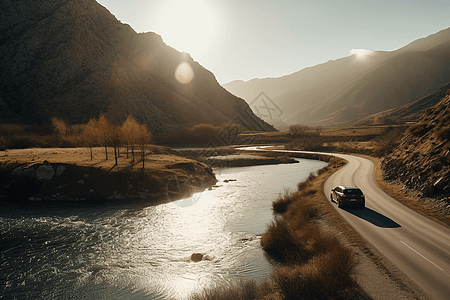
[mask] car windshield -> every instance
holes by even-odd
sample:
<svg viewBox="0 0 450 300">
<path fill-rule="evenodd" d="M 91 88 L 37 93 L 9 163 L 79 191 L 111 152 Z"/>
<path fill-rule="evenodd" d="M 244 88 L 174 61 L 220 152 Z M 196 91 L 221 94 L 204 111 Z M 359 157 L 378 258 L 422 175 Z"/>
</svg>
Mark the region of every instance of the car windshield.
<svg viewBox="0 0 450 300">
<path fill-rule="evenodd" d="M 345 189 L 344 192 L 344 194 L 354 194 L 361 195 L 362 193 L 363 192 L 359 189 Z"/>
</svg>

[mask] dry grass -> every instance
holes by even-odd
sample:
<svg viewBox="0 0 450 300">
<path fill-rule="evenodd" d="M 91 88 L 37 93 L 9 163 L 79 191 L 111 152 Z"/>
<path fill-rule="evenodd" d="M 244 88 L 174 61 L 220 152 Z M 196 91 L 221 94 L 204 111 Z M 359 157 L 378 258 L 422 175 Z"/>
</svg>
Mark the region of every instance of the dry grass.
<svg viewBox="0 0 450 300">
<path fill-rule="evenodd" d="M 339 238 L 323 230 L 316 220 L 329 213 L 322 210 L 319 199 L 324 197 L 322 191 L 322 184 L 343 162 L 334 157 L 328 166 L 320 171 L 318 176 L 311 174 L 304 182 L 299 184 L 300 190 L 290 194 L 285 192 L 284 197 L 279 197 L 276 202 L 288 207 L 282 217 L 278 217 L 269 227 L 266 233 L 262 238 L 261 243 L 267 252 L 286 262 L 286 266 L 276 269 L 273 274 L 273 278 L 283 299 L 317 299 L 340 298 L 353 298 L 356 292 L 355 285 L 352 279 L 352 274 L 356 261 L 351 250 L 342 244 Z"/>
<path fill-rule="evenodd" d="M 241 300 L 249 300 L 260 299 L 261 295 L 261 291 L 258 286 L 254 281 L 249 281 L 245 282 L 241 282 L 235 283 L 228 285 L 224 285 L 216 286 L 211 288 L 205 289 L 193 294 L 188 298 L 191 300 L 228 300 L 232 299 Z"/>
<path fill-rule="evenodd" d="M 274 212 L 278 213 L 282 213 L 286 212 L 289 205 L 295 200 L 295 196 L 289 190 L 285 190 L 283 194 L 280 194 L 278 198 L 272 203 L 272 205 Z"/>
<path fill-rule="evenodd" d="M 342 137 L 346 136 L 347 137 L 370 136 L 378 136 L 384 134 L 388 128 L 396 127 L 400 127 L 404 125 L 376 125 L 372 126 L 368 126 L 346 127 L 328 128 L 324 128 L 321 133 L 321 136 L 332 136 L 336 137 L 340 136 Z"/>
<path fill-rule="evenodd" d="M 0 150 L 11 149 L 20 149 L 34 147 L 49 147 L 60 144 L 57 134 L 54 133 L 51 127 L 52 126 L 36 125 L 8 124 L 0 124 Z"/>
<path fill-rule="evenodd" d="M 357 297 L 357 293 L 355 290 L 355 285 L 351 276 L 356 263 L 355 259 L 352 252 L 349 248 L 343 248 L 339 246 L 329 251 L 318 255 L 303 265 L 291 265 L 278 268 L 274 270 L 273 279 L 278 286 L 281 295 L 283 299 L 353 299 Z"/>
<path fill-rule="evenodd" d="M 142 164 L 137 163 L 133 164 L 131 160 L 131 153 L 127 156 L 125 147 L 120 150 L 120 160 L 118 160 L 118 165 L 115 166 L 115 162 L 113 156 L 113 149 L 108 147 L 109 159 L 105 159 L 105 148 L 93 148 L 93 160 L 91 160 L 89 148 L 78 147 L 80 148 L 34 148 L 10 150 L 0 151 L 0 164 L 34 164 L 46 161 L 50 163 L 59 163 L 72 164 L 80 166 L 93 167 L 115 171 L 132 168 L 137 169 L 142 168 Z M 148 162 L 150 168 L 161 168 L 185 159 L 178 156 L 173 156 L 174 152 L 168 148 L 156 146 L 150 146 L 146 156 L 146 165 Z"/>
<path fill-rule="evenodd" d="M 300 190 L 292 193 L 286 192 L 276 200 L 273 207 L 282 207 L 285 212 L 282 216 L 278 216 L 269 226 L 266 233 L 262 236 L 261 243 L 264 250 L 271 255 L 284 262 L 286 266 L 275 268 L 271 279 L 276 283 L 277 292 L 285 299 L 347 299 L 358 297 L 359 293 L 357 286 L 352 278 L 354 269 L 357 262 L 350 248 L 346 247 L 339 238 L 333 234 L 324 230 L 316 221 L 329 213 L 322 211 L 319 199 L 323 199 L 322 184 L 342 163 L 336 158 L 331 163 L 320 171 L 318 176 L 311 174 L 303 183 L 299 184 Z"/>
<path fill-rule="evenodd" d="M 292 150 L 318 151 L 335 152 L 356 153 L 369 155 L 382 156 L 392 151 L 397 145 L 401 134 L 403 134 L 408 127 L 407 125 L 379 125 L 375 126 L 366 126 L 339 128 L 323 128 L 319 135 L 315 134 L 311 134 L 300 137 L 297 137 L 288 132 L 277 132 L 278 142 L 283 142 L 285 149 Z M 252 134 L 256 137 L 255 140 L 264 141 L 270 137 L 265 133 Z M 443 131 L 443 135 L 447 134 Z M 276 139 L 275 141 L 271 143 L 276 143 Z"/>
</svg>

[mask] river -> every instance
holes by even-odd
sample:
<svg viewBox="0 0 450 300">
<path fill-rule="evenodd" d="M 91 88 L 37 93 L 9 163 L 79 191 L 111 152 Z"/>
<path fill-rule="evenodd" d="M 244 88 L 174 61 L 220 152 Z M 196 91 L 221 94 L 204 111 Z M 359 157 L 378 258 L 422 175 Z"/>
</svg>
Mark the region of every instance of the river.
<svg viewBox="0 0 450 300">
<path fill-rule="evenodd" d="M 273 218 L 270 204 L 285 189 L 295 190 L 297 183 L 305 179 L 309 174 L 323 167 L 327 163 L 299 158 L 300 163 L 221 169 L 215 170 L 218 182 L 216 187 L 182 200 L 150 207 L 141 201 L 94 203 L 75 202 L 71 203 L 52 203 L 0 204 L 0 299 L 182 299 L 198 289 L 214 285 L 249 279 L 260 281 L 270 276 L 273 264 L 261 249 L 260 238 Z M 192 262 L 191 255 L 195 253 L 204 254 L 202 261 Z"/>
</svg>

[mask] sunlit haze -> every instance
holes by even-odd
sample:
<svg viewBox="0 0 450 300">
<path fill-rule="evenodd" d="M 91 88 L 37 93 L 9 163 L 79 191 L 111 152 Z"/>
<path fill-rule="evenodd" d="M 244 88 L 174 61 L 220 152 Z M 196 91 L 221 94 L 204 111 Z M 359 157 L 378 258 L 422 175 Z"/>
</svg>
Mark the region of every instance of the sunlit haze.
<svg viewBox="0 0 450 300">
<path fill-rule="evenodd" d="M 365 49 L 371 51 L 388 51 L 402 47 L 414 40 L 424 37 L 450 27 L 448 15 L 450 8 L 450 0 L 415 1 L 405 0 L 361 1 L 321 1 L 305 0 L 301 1 L 219 0 L 194 0 L 190 1 L 174 0 L 99 0 L 103 5 L 123 23 L 127 23 L 138 32 L 155 32 L 161 35 L 164 42 L 180 51 L 187 52 L 203 66 L 213 72 L 220 83 L 226 83 L 233 80 L 249 80 L 253 78 L 277 77 L 289 74 L 304 68 L 354 54 L 359 58 L 366 57 L 368 52 L 353 49 Z"/>
<path fill-rule="evenodd" d="M 194 56 L 198 56 L 198 59 L 206 58 L 214 52 L 214 46 L 220 37 L 220 12 L 219 8 L 215 7 L 211 1 L 203 0 L 181 1 L 183 0 L 171 0 L 169 1 L 163 1 L 159 3 L 155 3 L 154 9 L 150 10 L 148 14 L 148 26 L 151 30 L 161 35 L 166 43 L 180 51 L 188 52 Z"/>
<path fill-rule="evenodd" d="M 353 49 L 349 52 L 353 55 L 356 55 L 356 58 L 362 60 L 363 60 L 368 57 L 372 54 L 373 54 L 373 51 L 362 49 Z"/>
</svg>

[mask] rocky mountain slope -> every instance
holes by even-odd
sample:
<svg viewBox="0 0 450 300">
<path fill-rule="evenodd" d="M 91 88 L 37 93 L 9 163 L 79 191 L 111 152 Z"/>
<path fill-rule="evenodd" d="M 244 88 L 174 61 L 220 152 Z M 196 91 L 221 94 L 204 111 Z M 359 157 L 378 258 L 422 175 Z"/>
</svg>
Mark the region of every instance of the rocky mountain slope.
<svg viewBox="0 0 450 300">
<path fill-rule="evenodd" d="M 420 191 L 424 197 L 431 196 L 439 198 L 450 214 L 450 105 L 450 89 L 438 104 L 427 109 L 426 112 L 419 122 L 411 126 L 405 134 L 398 147 L 388 157 L 384 158 L 382 164 L 385 174 L 386 179 L 393 180 L 400 180 L 406 187 Z"/>
<path fill-rule="evenodd" d="M 365 55 L 354 55 L 308 68 L 303 69 L 296 73 L 278 78 L 255 79 L 248 82 L 236 81 L 223 85 L 226 89 L 238 96 L 242 97 L 250 103 L 262 90 L 278 105 L 283 112 L 281 119 L 290 124 L 300 123 L 322 125 L 347 125 L 370 115 L 386 110 L 391 109 L 423 97 L 442 86 L 450 81 L 450 28 L 423 39 L 417 40 L 404 47 L 394 51 L 386 52 L 372 52 Z"/>
<path fill-rule="evenodd" d="M 93 0 L 4 0 L 0 5 L 0 123 L 16 122 L 46 124 L 55 116 L 71 124 L 84 123 L 103 112 L 119 123 L 132 113 L 139 122 L 144 122 L 156 133 L 165 132 L 200 123 L 219 125 L 237 122 L 245 125 L 246 129 L 259 130 L 274 130 L 271 126 L 256 117 L 245 102 L 229 93 L 218 84 L 213 74 L 194 61 L 188 54 L 179 52 L 165 44 L 160 36 L 154 33 L 136 33 L 129 25 L 121 23 L 105 8 Z M 183 61 L 193 69 L 194 78 L 188 83 L 180 83 L 175 78 L 175 70 Z"/>
</svg>

